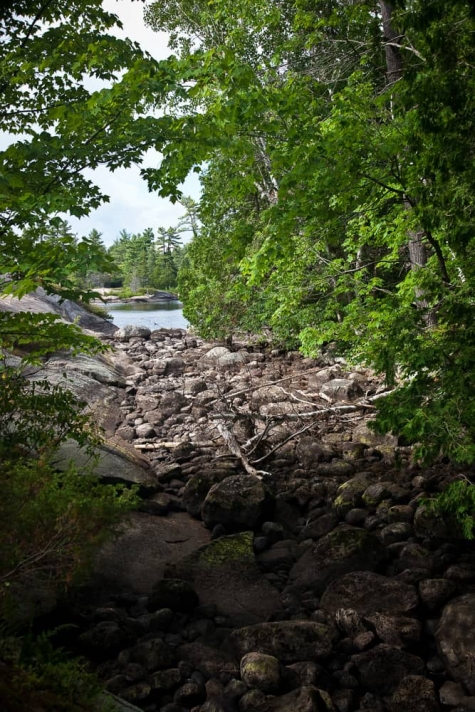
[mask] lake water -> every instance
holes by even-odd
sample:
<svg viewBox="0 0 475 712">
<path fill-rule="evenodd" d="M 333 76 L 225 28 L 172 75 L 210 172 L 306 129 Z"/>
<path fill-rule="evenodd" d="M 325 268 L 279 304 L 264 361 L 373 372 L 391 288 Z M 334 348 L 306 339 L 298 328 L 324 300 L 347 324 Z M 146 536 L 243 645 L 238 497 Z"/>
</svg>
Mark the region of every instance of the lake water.
<svg viewBox="0 0 475 712">
<path fill-rule="evenodd" d="M 183 315 L 182 303 L 178 301 L 166 301 L 166 302 L 122 303 L 107 304 L 107 310 L 113 317 L 113 324 L 120 328 L 127 325 L 133 325 L 146 326 L 152 330 L 162 328 L 181 328 L 186 329 L 189 325 Z"/>
</svg>

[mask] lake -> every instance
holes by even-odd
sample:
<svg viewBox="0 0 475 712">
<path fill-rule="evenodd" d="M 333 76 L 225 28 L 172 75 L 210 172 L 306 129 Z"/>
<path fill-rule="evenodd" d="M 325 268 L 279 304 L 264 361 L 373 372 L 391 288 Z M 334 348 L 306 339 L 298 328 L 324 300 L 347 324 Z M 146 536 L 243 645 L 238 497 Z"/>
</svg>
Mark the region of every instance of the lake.
<svg viewBox="0 0 475 712">
<path fill-rule="evenodd" d="M 107 310 L 113 317 L 113 324 L 120 328 L 127 325 L 133 325 L 146 326 L 152 330 L 162 328 L 181 328 L 186 329 L 189 325 L 183 315 L 182 303 L 178 301 L 165 301 L 163 302 L 114 303 L 106 305 Z"/>
</svg>

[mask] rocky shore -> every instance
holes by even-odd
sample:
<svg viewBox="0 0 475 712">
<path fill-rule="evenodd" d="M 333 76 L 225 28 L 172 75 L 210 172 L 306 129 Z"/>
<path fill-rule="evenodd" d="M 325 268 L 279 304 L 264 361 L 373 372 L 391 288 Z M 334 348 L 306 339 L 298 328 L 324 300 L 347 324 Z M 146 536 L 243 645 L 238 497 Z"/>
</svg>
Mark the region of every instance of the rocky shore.
<svg viewBox="0 0 475 712">
<path fill-rule="evenodd" d="M 330 356 L 316 361 L 254 345 L 216 346 L 179 331 L 127 327 L 113 336 L 117 359 L 127 366 L 127 379 L 116 385 L 108 402 L 116 416 L 103 419 L 116 445 L 140 455 L 143 475 L 109 471 L 107 476 L 138 482 L 143 502 L 118 539 L 109 543 L 100 554 L 91 587 L 77 603 L 74 648 L 92 660 L 106 687 L 128 709 L 161 712 L 428 712 L 475 709 L 475 552 L 472 544 L 461 540 L 429 512 L 423 502 L 457 474 L 446 464 L 422 470 L 411 463 L 409 448 L 399 447 L 396 438 L 376 438 L 366 426 L 375 399 L 384 389 L 368 370 L 348 371 L 344 363 Z"/>
</svg>

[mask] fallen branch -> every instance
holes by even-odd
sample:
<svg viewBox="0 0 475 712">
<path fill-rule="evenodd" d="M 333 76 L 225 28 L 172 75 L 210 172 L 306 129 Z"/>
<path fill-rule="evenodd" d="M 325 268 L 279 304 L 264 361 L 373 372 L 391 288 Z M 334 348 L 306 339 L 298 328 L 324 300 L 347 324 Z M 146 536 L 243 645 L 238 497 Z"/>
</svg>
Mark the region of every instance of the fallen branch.
<svg viewBox="0 0 475 712">
<path fill-rule="evenodd" d="M 226 398 L 228 399 L 254 391 L 256 391 L 273 386 L 277 385 L 283 382 L 295 379 L 308 374 L 321 372 L 327 370 L 328 366 L 324 367 L 320 367 L 296 373 L 292 375 L 281 378 L 276 381 L 272 381 L 256 386 L 252 386 L 233 392 L 226 393 Z M 208 405 L 212 405 L 220 399 L 217 398 L 207 404 Z"/>
<path fill-rule="evenodd" d="M 298 420 L 302 418 L 315 417 L 330 414 L 339 414 L 355 412 L 362 410 L 376 410 L 376 406 L 366 403 L 359 403 L 337 406 L 298 413 L 290 413 L 278 415 L 267 416 L 263 416 L 257 413 L 253 413 L 252 417 L 259 420 L 264 421 L 269 419 L 276 422 L 281 422 L 287 420 Z M 210 419 L 218 420 L 222 418 L 227 420 L 235 418 L 235 413 L 223 413 L 210 414 Z"/>
<path fill-rule="evenodd" d="M 247 473 L 261 480 L 262 478 L 270 475 L 269 471 L 257 470 L 251 465 L 246 457 L 243 453 L 240 446 L 235 437 L 221 422 L 217 427 L 226 445 L 232 454 L 238 457 Z"/>
<path fill-rule="evenodd" d="M 197 448 L 212 447 L 216 444 L 212 441 L 199 441 L 182 440 L 178 441 L 166 441 L 158 442 L 136 443 L 132 446 L 138 450 L 148 450 L 171 449 L 177 449 L 184 445 L 190 445 Z"/>
<path fill-rule="evenodd" d="M 287 443 L 293 439 L 307 431 L 314 426 L 314 423 L 310 423 L 303 428 L 287 437 L 285 440 L 278 444 L 266 454 L 260 458 L 253 461 L 252 465 L 258 464 L 263 461 L 274 453 L 282 447 Z"/>
</svg>

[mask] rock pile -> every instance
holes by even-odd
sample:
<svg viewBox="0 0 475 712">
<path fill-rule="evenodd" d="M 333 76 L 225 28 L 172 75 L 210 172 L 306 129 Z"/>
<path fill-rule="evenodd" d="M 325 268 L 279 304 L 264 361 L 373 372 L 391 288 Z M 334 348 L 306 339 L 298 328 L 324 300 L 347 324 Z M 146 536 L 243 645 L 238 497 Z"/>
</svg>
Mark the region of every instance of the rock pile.
<svg viewBox="0 0 475 712">
<path fill-rule="evenodd" d="M 142 486 L 142 506 L 120 538 L 106 546 L 96 564 L 96 585 L 102 601 L 82 611 L 76 646 L 94 662 L 109 691 L 146 712 L 430 712 L 475 709 L 475 637 L 475 552 L 471 544 L 457 540 L 429 513 L 423 501 L 454 475 L 446 465 L 419 471 L 394 438 L 376 438 L 365 424 L 380 383 L 366 370 L 348 373 L 340 361 L 318 362 L 245 345 L 236 350 L 204 343 L 181 331 L 161 330 L 149 333 L 128 328 L 115 333 L 115 345 L 135 362 L 135 374 L 127 379 L 119 405 L 122 415 L 114 436 L 148 457 L 153 477 Z"/>
</svg>

